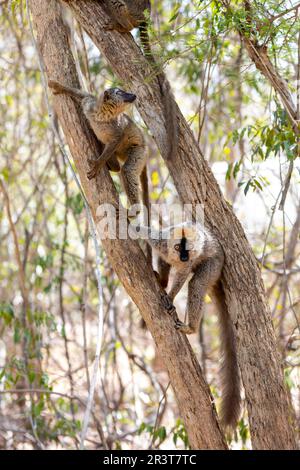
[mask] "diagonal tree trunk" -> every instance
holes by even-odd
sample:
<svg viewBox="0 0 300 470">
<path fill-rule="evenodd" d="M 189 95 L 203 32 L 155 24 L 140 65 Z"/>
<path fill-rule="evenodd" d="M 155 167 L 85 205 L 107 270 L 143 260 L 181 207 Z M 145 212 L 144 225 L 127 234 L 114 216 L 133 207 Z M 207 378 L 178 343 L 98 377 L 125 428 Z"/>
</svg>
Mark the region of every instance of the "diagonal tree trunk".
<svg viewBox="0 0 300 470">
<path fill-rule="evenodd" d="M 293 415 L 284 386 L 283 375 L 276 346 L 276 341 L 259 268 L 241 225 L 224 199 L 214 177 L 197 144 L 185 120 L 178 109 L 179 137 L 179 149 L 173 160 L 167 163 L 183 203 L 203 203 L 206 220 L 222 245 L 227 258 L 222 279 L 237 340 L 238 356 L 245 392 L 253 447 L 259 449 L 292 449 L 296 447 L 293 431 Z M 140 309 L 165 361 L 190 438 L 196 428 L 199 440 L 191 440 L 192 445 L 208 448 L 206 427 L 205 436 L 201 436 L 203 427 L 203 410 L 210 416 L 210 444 L 213 432 L 217 437 L 218 448 L 223 447 L 224 443 L 207 407 L 209 403 L 203 399 L 206 390 L 201 378 L 198 398 L 194 395 L 194 402 L 190 402 L 191 380 L 198 368 L 186 342 L 174 332 L 172 321 L 166 316 L 158 315 L 162 308 L 159 298 L 161 293 L 150 272 L 146 277 L 147 268 L 145 260 L 132 240 L 125 243 L 105 241 L 104 246 L 116 271 L 129 294 Z M 157 82 L 147 80 L 152 74 L 148 64 L 130 34 L 104 31 L 103 26 L 105 15 L 99 3 L 91 0 L 66 1 L 82 26 L 106 58 L 119 78 L 138 96 L 137 106 L 146 124 L 152 133 L 163 156 L 167 154 L 163 117 L 163 107 Z M 91 156 L 96 144 L 83 133 L 86 125 L 80 118 L 77 110 L 67 97 L 55 98 L 55 104 L 86 193 L 93 209 L 100 203 L 114 201 L 112 183 L 104 170 L 95 183 L 88 183 L 85 176 L 86 165 L 81 156 Z M 32 1 L 32 9 L 49 77 L 76 85 L 70 58 L 66 52 L 66 37 L 63 43 L 55 44 L 59 39 L 53 1 L 47 3 L 47 8 L 41 0 Z M 191 415 L 197 414 L 197 418 L 193 420 L 194 430 L 191 425 Z M 188 363 L 190 372 L 188 377 L 184 368 Z M 62 26 L 59 22 L 59 30 L 62 35 Z M 49 10 L 54 17 L 49 19 Z M 81 144 L 78 148 L 73 141 Z M 184 407 L 189 403 L 189 411 Z M 189 389 L 189 400 L 186 393 Z M 55 59 L 55 68 L 52 63 Z"/>
<path fill-rule="evenodd" d="M 153 272 L 147 264 L 146 259 L 137 242 L 130 240 L 108 240 L 103 240 L 103 246 L 110 261 L 120 280 L 131 297 L 138 307 L 155 341 L 160 355 L 164 360 L 178 404 L 180 412 L 186 427 L 190 444 L 195 449 L 228 449 L 218 422 L 212 396 L 202 376 L 201 369 L 186 337 L 176 331 L 174 321 L 164 308 L 164 293 L 159 285 Z M 80 109 L 69 97 L 61 95 L 53 98 L 54 106 L 68 143 L 85 193 L 90 205 L 95 221 L 97 207 L 104 203 L 110 203 L 117 207 L 118 201 L 116 191 L 108 171 L 104 168 L 96 179 L 90 182 L 85 175 L 88 169 L 87 158 L 101 152 L 101 146 L 87 125 Z M 67 30 L 62 20 L 59 4 L 54 0 L 31 0 L 30 4 L 38 39 L 38 45 L 44 61 L 47 77 L 78 87 L 79 85 L 73 58 L 68 45 Z"/>
</svg>

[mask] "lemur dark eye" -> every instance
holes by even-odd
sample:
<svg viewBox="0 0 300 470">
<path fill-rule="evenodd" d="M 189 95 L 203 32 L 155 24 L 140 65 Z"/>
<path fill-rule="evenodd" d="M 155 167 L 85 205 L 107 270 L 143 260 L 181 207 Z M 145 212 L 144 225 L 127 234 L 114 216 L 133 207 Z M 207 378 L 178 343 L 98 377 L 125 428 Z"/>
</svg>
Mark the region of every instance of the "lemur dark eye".
<svg viewBox="0 0 300 470">
<path fill-rule="evenodd" d="M 174 247 L 176 251 L 180 251 L 181 249 L 181 244 L 176 244 Z"/>
</svg>

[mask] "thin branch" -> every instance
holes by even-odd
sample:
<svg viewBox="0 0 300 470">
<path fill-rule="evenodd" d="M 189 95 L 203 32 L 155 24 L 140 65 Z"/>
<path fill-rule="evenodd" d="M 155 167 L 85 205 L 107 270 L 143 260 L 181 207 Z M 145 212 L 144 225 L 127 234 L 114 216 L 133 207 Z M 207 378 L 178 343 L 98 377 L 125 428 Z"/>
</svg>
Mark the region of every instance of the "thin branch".
<svg viewBox="0 0 300 470">
<path fill-rule="evenodd" d="M 273 22 L 278 19 L 285 15 L 294 10 L 296 10 L 300 7 L 300 3 L 299 3 L 294 6 L 282 12 L 277 14 L 278 15 L 271 15 L 270 22 Z"/>
</svg>

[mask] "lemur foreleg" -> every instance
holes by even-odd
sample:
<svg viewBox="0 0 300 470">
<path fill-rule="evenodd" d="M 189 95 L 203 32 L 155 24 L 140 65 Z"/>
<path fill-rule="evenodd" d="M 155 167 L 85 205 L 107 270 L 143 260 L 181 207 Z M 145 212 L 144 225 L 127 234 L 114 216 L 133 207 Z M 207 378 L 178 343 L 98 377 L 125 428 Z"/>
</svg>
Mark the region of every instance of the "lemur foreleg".
<svg viewBox="0 0 300 470">
<path fill-rule="evenodd" d="M 188 299 L 186 312 L 188 324 L 177 322 L 176 327 L 182 332 L 186 334 L 191 334 L 197 332 L 199 328 L 200 322 L 203 312 L 204 297 L 207 292 L 218 280 L 221 274 L 222 266 L 223 262 L 217 257 L 215 258 L 210 258 L 203 261 L 196 269 L 193 276 L 188 285 Z"/>
</svg>

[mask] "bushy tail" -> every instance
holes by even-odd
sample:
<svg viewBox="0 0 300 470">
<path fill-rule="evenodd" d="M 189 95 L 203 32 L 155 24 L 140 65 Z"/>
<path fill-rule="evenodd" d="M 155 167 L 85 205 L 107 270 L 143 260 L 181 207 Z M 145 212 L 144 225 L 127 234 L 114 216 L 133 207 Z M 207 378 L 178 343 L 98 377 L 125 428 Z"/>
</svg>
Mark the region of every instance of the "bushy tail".
<svg viewBox="0 0 300 470">
<path fill-rule="evenodd" d="M 225 297 L 223 288 L 220 281 L 214 288 L 215 299 L 218 307 L 222 356 L 221 375 L 221 384 L 222 400 L 220 412 L 220 417 L 222 425 L 232 429 L 236 428 L 240 414 L 241 406 L 241 384 L 236 351 L 235 338 L 231 321 L 225 301 Z"/>
<path fill-rule="evenodd" d="M 164 114 L 166 126 L 167 146 L 167 159 L 170 160 L 175 156 L 178 150 L 178 132 L 177 113 L 176 104 L 172 90 L 168 81 L 164 75 L 159 75 L 159 82 L 162 96 L 162 100 L 164 108 Z"/>
<path fill-rule="evenodd" d="M 147 167 L 146 164 L 140 176 L 142 191 L 142 200 L 143 204 L 147 209 L 147 216 L 145 217 L 143 222 L 145 226 L 149 227 L 150 225 L 150 201 L 149 188 L 147 171 Z M 145 254 L 148 262 L 151 267 L 153 265 L 152 256 L 152 250 L 151 246 L 147 243 L 145 245 Z M 145 320 L 141 317 L 140 325 L 141 329 L 146 330 L 147 328 Z"/>
<path fill-rule="evenodd" d="M 143 222 L 145 226 L 149 227 L 150 225 L 150 202 L 149 189 L 147 171 L 147 166 L 145 166 L 142 172 L 140 177 L 141 181 L 142 193 L 142 200 L 143 204 L 147 209 L 147 213 L 145 217 Z M 148 243 L 146 243 L 146 254 L 147 260 L 150 266 L 152 266 L 152 250 Z"/>
<path fill-rule="evenodd" d="M 171 87 L 165 75 L 156 62 L 151 49 L 148 31 L 147 22 L 142 22 L 139 27 L 141 42 L 144 54 L 156 73 L 160 89 L 164 111 L 166 133 L 167 151 L 167 159 L 171 160 L 173 156 L 177 153 L 178 147 L 178 134 L 177 111 L 177 107 Z"/>
</svg>

